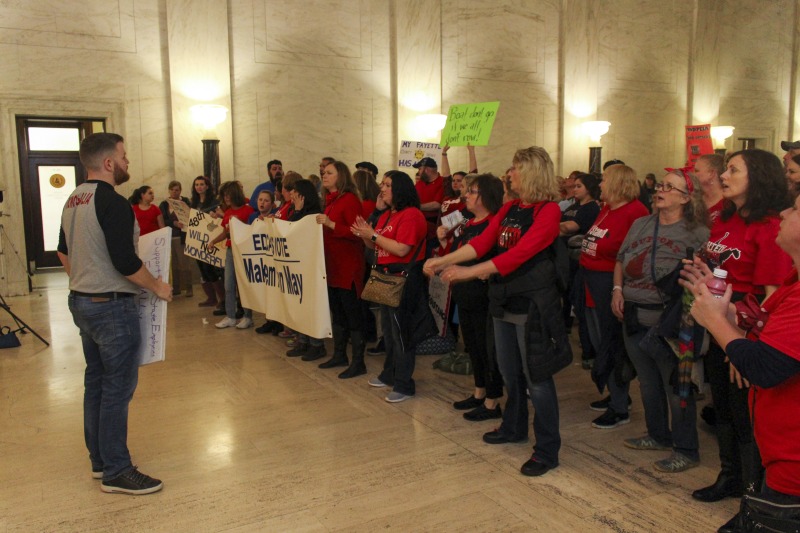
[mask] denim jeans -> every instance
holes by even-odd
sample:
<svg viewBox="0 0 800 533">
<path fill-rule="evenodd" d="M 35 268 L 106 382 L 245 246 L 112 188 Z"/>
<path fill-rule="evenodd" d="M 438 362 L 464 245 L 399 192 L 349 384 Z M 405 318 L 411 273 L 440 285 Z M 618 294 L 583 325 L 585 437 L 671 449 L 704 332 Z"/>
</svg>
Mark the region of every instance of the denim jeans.
<svg viewBox="0 0 800 533">
<path fill-rule="evenodd" d="M 109 480 L 131 469 L 132 465 L 127 445 L 128 407 L 138 382 L 138 363 L 137 353 L 140 343 L 140 333 L 136 299 L 133 297 L 94 303 L 91 298 L 70 294 L 68 301 L 74 322 L 80 331 L 86 364 L 84 384 L 84 435 L 93 469 L 103 469 L 103 480 Z"/>
<path fill-rule="evenodd" d="M 237 307 L 237 288 L 236 271 L 234 265 L 234 260 L 231 246 L 228 247 L 226 253 L 226 266 L 224 270 L 225 304 L 226 314 L 227 318 L 235 319 Z M 244 318 L 252 318 L 252 310 L 244 308 Z"/>
<path fill-rule="evenodd" d="M 643 330 L 629 337 L 623 330 L 623 336 L 627 352 L 636 370 L 638 376 L 648 435 L 662 445 L 672 446 L 674 450 L 694 460 L 699 460 L 699 444 L 696 423 L 696 405 L 693 393 L 688 396 L 686 409 L 680 407 L 680 399 L 676 392 L 678 359 L 668 348 L 647 353 L 639 347 L 639 343 L 648 331 Z M 670 430 L 670 416 L 672 423 Z"/>
<path fill-rule="evenodd" d="M 551 467 L 557 466 L 561 441 L 559 429 L 559 415 L 558 402 L 554 380 L 550 378 L 541 382 L 531 383 L 528 377 L 525 336 L 525 325 L 493 318 L 498 364 L 507 389 L 507 400 L 499 432 L 513 439 L 524 439 L 528 433 L 528 411 L 526 393 L 527 388 L 534 410 L 533 427 L 535 442 L 533 458 Z"/>
</svg>

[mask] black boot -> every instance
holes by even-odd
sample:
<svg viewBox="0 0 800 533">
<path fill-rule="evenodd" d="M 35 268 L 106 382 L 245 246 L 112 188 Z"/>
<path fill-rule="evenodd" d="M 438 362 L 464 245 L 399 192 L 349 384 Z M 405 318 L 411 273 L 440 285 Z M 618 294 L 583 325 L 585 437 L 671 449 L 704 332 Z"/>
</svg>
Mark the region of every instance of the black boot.
<svg viewBox="0 0 800 533">
<path fill-rule="evenodd" d="M 739 526 L 739 520 L 740 516 L 738 513 L 716 531 L 719 533 L 736 533 L 742 531 Z"/>
<path fill-rule="evenodd" d="M 364 361 L 364 356 L 366 345 L 362 331 L 351 330 L 350 334 L 352 349 L 352 361 L 349 367 L 344 372 L 340 373 L 338 377 L 341 379 L 346 379 L 355 377 L 366 374 L 367 370 Z"/>
<path fill-rule="evenodd" d="M 346 351 L 348 340 L 348 333 L 345 328 L 338 324 L 333 324 L 332 327 L 333 332 L 334 350 L 333 356 L 327 361 L 317 366 L 322 369 L 325 369 L 348 365 L 348 361 Z"/>
<path fill-rule="evenodd" d="M 697 490 L 692 493 L 692 497 L 702 502 L 716 502 L 728 497 L 739 497 L 743 494 L 742 471 L 742 466 L 740 454 L 735 438 L 733 427 L 730 423 L 718 423 L 716 428 L 719 444 L 719 452 L 721 464 L 721 470 L 714 484 Z"/>
<path fill-rule="evenodd" d="M 739 448 L 742 468 L 743 490 L 748 494 L 754 495 L 760 493 L 764 476 L 764 469 L 761 460 L 760 454 L 755 439 L 749 443 L 745 444 L 739 443 Z"/>
<path fill-rule="evenodd" d="M 315 346 L 311 344 L 301 358 L 304 361 L 308 362 L 317 360 L 326 356 L 327 355 L 326 350 L 324 345 Z"/>
</svg>

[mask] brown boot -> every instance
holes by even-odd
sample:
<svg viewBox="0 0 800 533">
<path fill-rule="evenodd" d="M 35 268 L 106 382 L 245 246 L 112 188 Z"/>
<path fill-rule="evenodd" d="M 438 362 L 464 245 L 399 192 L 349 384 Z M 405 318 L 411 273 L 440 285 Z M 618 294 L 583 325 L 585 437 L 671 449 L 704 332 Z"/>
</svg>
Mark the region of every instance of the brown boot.
<svg viewBox="0 0 800 533">
<path fill-rule="evenodd" d="M 207 297 L 206 300 L 198 303 L 198 307 L 212 307 L 217 305 L 217 300 L 215 291 L 212 282 L 203 282 L 201 285 L 202 288 Z"/>
</svg>

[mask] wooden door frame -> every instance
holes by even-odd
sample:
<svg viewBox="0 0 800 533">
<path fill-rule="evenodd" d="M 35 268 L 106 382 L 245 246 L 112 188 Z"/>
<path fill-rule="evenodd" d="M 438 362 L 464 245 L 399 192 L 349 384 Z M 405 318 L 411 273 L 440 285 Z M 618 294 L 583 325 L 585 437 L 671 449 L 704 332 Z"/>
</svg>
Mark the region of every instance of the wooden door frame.
<svg viewBox="0 0 800 533">
<path fill-rule="evenodd" d="M 31 155 L 47 157 L 63 157 L 65 152 L 57 151 L 37 151 L 31 154 L 27 128 L 32 126 L 39 127 L 54 127 L 75 128 L 79 129 L 79 140 L 82 140 L 93 131 L 93 122 L 102 122 L 105 126 L 106 118 L 41 116 L 29 115 L 15 115 L 20 175 L 22 213 L 36 214 L 40 210 L 38 205 L 34 205 L 39 199 L 34 197 L 30 182 L 33 177 L 29 175 Z M 33 234 L 33 229 L 26 226 L 24 233 L 26 253 L 26 269 L 29 275 L 33 275 L 38 265 L 34 268 L 36 257 L 36 238 Z M 76 184 L 83 182 L 86 176 L 85 170 L 79 161 L 76 173 Z"/>
</svg>

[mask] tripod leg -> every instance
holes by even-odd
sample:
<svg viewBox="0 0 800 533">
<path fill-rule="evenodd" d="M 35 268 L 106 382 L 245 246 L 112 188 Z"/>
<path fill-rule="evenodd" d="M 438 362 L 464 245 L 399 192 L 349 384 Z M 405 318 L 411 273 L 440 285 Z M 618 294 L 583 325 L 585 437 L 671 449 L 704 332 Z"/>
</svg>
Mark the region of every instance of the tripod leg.
<svg viewBox="0 0 800 533">
<path fill-rule="evenodd" d="M 8 305 L 4 303 L 0 304 L 0 308 L 4 309 L 14 320 L 20 327 L 13 332 L 20 332 L 25 333 L 25 330 L 29 331 L 42 342 L 47 346 L 50 346 L 50 343 L 41 336 L 14 313 L 10 309 Z"/>
</svg>

